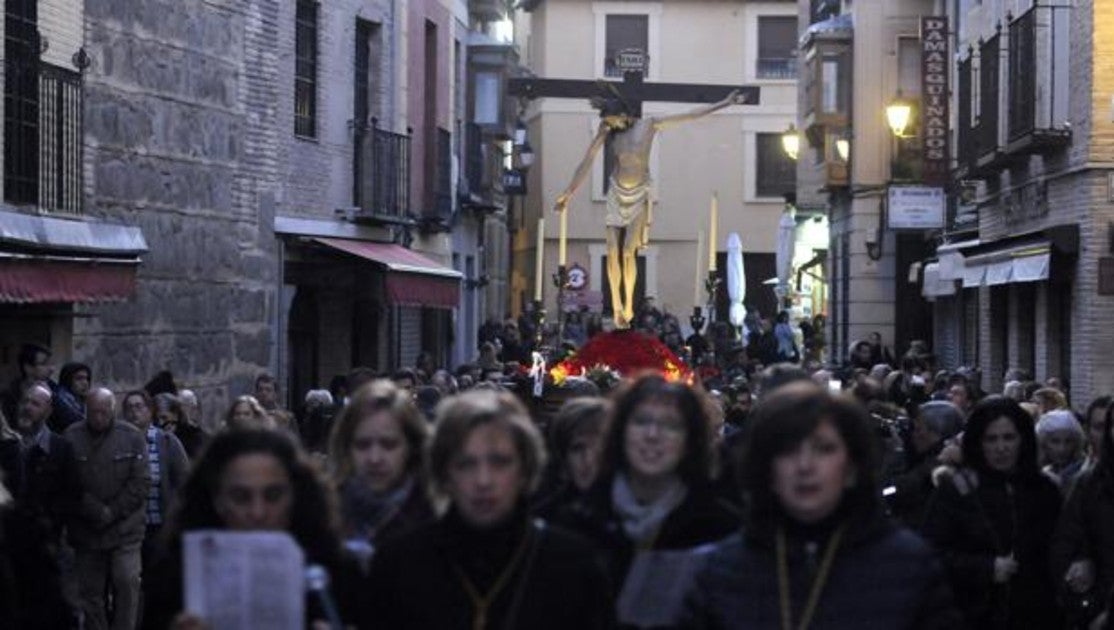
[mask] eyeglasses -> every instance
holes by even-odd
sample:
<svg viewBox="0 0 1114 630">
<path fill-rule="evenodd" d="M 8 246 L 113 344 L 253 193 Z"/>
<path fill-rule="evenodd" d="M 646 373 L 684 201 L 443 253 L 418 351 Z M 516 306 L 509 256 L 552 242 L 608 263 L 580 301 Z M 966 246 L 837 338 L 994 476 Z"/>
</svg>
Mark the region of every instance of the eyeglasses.
<svg viewBox="0 0 1114 630">
<path fill-rule="evenodd" d="M 644 414 L 634 414 L 630 420 L 630 425 L 639 430 L 645 432 L 649 431 L 651 427 L 656 427 L 659 432 L 673 436 L 678 436 L 683 435 L 686 431 L 686 427 L 683 419 L 677 418 L 663 418 L 652 415 Z"/>
</svg>

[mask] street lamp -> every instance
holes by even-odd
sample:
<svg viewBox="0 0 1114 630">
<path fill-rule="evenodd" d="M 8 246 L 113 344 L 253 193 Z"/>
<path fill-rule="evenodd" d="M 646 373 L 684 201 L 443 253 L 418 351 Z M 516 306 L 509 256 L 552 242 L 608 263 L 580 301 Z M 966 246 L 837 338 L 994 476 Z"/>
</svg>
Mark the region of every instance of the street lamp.
<svg viewBox="0 0 1114 630">
<path fill-rule="evenodd" d="M 529 170 L 533 165 L 535 158 L 535 154 L 528 140 L 524 138 L 522 143 L 518 147 L 518 155 L 520 167 L 524 172 Z"/>
<path fill-rule="evenodd" d="M 781 136 L 782 147 L 787 156 L 794 161 L 798 160 L 800 147 L 800 136 L 794 124 L 790 123 L 789 127 Z"/>
<path fill-rule="evenodd" d="M 910 121 L 912 113 L 912 106 L 909 101 L 904 99 L 900 90 L 898 90 L 894 100 L 886 106 L 886 116 L 887 122 L 894 136 L 898 138 L 903 138 L 907 137 L 905 133 Z"/>
</svg>

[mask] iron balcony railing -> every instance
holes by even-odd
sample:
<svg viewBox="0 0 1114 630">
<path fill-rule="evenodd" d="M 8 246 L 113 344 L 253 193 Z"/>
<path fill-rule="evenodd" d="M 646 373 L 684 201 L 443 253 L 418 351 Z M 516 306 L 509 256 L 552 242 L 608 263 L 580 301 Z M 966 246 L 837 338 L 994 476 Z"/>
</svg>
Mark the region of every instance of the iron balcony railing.
<svg viewBox="0 0 1114 630">
<path fill-rule="evenodd" d="M 798 74 L 797 61 L 795 57 L 774 58 L 759 58 L 757 62 L 757 78 L 762 79 L 784 79 L 788 80 L 797 78 Z"/>
<path fill-rule="evenodd" d="M 10 203 L 34 205 L 43 211 L 68 214 L 80 214 L 82 208 L 83 112 L 83 90 L 81 73 L 36 60 L 7 59 L 4 64 L 5 78 L 4 155 L 4 199 Z"/>
<path fill-rule="evenodd" d="M 999 147 L 999 98 L 1000 34 L 995 34 L 980 45 L 979 89 L 978 143 L 979 157 L 995 154 Z"/>
<path fill-rule="evenodd" d="M 397 219 L 408 219 L 410 211 L 410 159 L 411 129 L 405 134 L 394 133 L 378 127 L 378 120 L 372 117 L 370 128 L 356 129 L 356 137 L 363 149 L 360 164 L 358 205 L 362 211 L 374 217 Z"/>
</svg>

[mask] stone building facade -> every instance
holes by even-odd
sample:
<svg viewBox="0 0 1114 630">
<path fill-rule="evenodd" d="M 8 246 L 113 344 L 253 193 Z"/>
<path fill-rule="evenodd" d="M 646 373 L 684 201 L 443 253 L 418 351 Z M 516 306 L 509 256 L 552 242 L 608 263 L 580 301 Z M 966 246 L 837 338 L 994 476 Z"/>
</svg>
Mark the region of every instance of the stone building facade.
<svg viewBox="0 0 1114 630">
<path fill-rule="evenodd" d="M 965 193 L 936 257 L 944 283 L 954 282 L 953 294 L 936 297 L 938 336 L 957 344 L 940 348 L 948 363 L 975 364 L 982 368 L 984 389 L 999 391 L 1007 369 L 1022 369 L 1038 381 L 1057 376 L 1069 383 L 1072 402 L 1081 408 L 1093 397 L 1114 391 L 1114 341 L 1112 330 L 1111 223 L 1114 219 L 1114 117 L 1109 98 L 1114 89 L 1114 1 L 1097 0 L 1056 7 L 1007 2 L 959 2 L 949 16 L 958 40 L 954 105 L 957 146 L 969 148 L 956 154 L 956 189 Z"/>
<path fill-rule="evenodd" d="M 27 150 L 39 167 L 26 172 L 6 164 L 0 228 L 0 379 L 15 375 L 15 353 L 23 340 L 51 345 L 58 362 L 74 359 L 91 364 L 95 381 L 120 391 L 141 386 L 159 370 L 170 370 L 180 385 L 196 390 L 211 421 L 263 371 L 275 373 L 294 399 L 359 364 L 386 372 L 413 361 L 419 350 L 430 350 L 444 366 L 469 358 L 476 327 L 489 313 L 502 314 L 503 303 L 488 306 L 481 275 L 506 273 L 489 263 L 481 235 L 503 220 L 498 198 L 458 196 L 460 180 L 480 181 L 490 193 L 495 168 L 471 179 L 465 163 L 463 130 L 468 104 L 467 58 L 470 39 L 502 15 L 475 15 L 464 2 L 411 3 L 386 0 L 146 0 L 39 0 L 23 15 L 7 16 L 6 42 L 27 54 L 34 82 L 5 82 L 33 107 L 6 113 L 4 142 Z M 436 96 L 436 127 L 451 132 L 447 143 L 414 120 L 427 92 Z M 414 46 L 434 13 L 442 23 L 429 63 L 426 46 Z M 429 150 L 441 160 L 431 168 L 446 186 L 427 188 Z M 52 96 L 53 77 L 67 80 L 71 100 Z M 429 192 L 448 195 L 446 204 L 434 207 Z M 7 133 L 23 123 L 30 134 Z M 54 273 L 51 292 L 40 281 Z M 69 116 L 54 124 L 54 109 Z M 476 136 L 481 146 L 499 138 Z M 437 73 L 427 87 L 425 69 Z M 17 67 L 9 54 L 4 69 Z"/>
</svg>

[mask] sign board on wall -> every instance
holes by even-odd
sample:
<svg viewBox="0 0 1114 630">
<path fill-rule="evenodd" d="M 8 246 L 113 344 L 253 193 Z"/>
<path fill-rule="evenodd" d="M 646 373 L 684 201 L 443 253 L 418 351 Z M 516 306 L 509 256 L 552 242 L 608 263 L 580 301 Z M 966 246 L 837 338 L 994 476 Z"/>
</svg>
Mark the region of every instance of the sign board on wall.
<svg viewBox="0 0 1114 630">
<path fill-rule="evenodd" d="M 893 230 L 917 230 L 940 229 L 945 228 L 946 208 L 946 196 L 943 188 L 926 186 L 892 186 L 888 188 L 887 209 L 887 228 Z"/>
<path fill-rule="evenodd" d="M 921 112 L 923 139 L 923 179 L 925 183 L 942 185 L 948 181 L 949 153 L 949 59 L 948 20 L 946 16 L 922 17 L 921 24 L 922 97 Z"/>
</svg>

